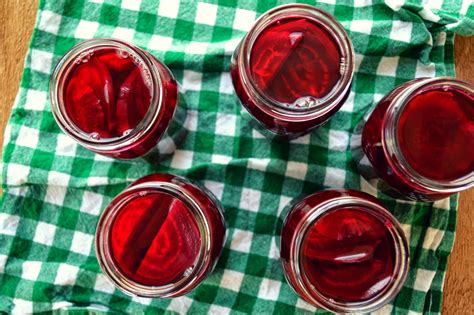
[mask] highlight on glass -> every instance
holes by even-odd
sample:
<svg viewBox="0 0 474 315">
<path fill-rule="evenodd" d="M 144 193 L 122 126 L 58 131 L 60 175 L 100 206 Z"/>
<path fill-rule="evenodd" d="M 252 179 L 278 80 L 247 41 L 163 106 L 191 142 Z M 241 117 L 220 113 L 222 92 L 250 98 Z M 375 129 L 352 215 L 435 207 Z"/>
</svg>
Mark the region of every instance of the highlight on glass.
<svg viewBox="0 0 474 315">
<path fill-rule="evenodd" d="M 324 190 L 297 201 L 287 208 L 281 231 L 280 253 L 286 279 L 295 292 L 312 305 L 337 313 L 366 313 L 380 308 L 391 301 L 398 294 L 406 279 L 409 267 L 409 249 L 405 235 L 398 221 L 375 197 L 362 192 L 351 190 Z"/>
<path fill-rule="evenodd" d="M 137 180 L 114 199 L 104 211 L 99 221 L 96 232 L 96 251 L 98 260 L 104 274 L 121 290 L 129 295 L 156 298 L 168 298 L 180 296 L 190 291 L 202 282 L 213 270 L 222 250 L 226 237 L 226 228 L 222 207 L 215 197 L 208 190 L 181 177 L 169 174 L 152 174 Z"/>
<path fill-rule="evenodd" d="M 58 63 L 51 78 L 50 93 L 52 112 L 58 124 L 64 132 L 84 147 L 97 153 L 121 159 L 129 159 L 146 156 L 169 155 L 184 136 L 185 130 L 183 126 L 187 110 L 178 105 L 178 85 L 169 69 L 150 54 L 131 44 L 115 39 L 91 39 L 78 44 L 66 53 Z M 179 97 L 181 104 L 183 98 Z"/>
<path fill-rule="evenodd" d="M 290 4 L 277 7 L 263 14 L 255 23 L 236 49 L 231 62 L 231 74 L 234 87 L 243 107 L 243 116 L 249 115 L 258 122 L 255 126 L 267 135 L 276 135 L 288 138 L 295 138 L 305 134 L 326 122 L 343 104 L 349 93 L 354 70 L 354 52 L 351 41 L 341 24 L 330 14 L 313 6 L 301 4 Z"/>
<path fill-rule="evenodd" d="M 412 80 L 398 87 L 386 95 L 378 104 L 363 127 L 361 138 L 359 153 L 354 154 L 355 158 L 369 164 L 369 168 L 363 168 L 364 163 L 358 161 L 361 174 L 383 190 L 391 194 L 422 201 L 431 201 L 445 198 L 454 193 L 462 191 L 474 186 L 474 85 L 452 78 L 426 78 Z"/>
</svg>

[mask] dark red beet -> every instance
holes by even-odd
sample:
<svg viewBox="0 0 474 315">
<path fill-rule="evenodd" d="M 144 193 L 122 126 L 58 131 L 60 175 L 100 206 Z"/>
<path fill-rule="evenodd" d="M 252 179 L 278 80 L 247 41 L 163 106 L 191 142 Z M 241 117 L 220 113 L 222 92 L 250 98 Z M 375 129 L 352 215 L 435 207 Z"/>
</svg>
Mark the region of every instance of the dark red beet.
<svg viewBox="0 0 474 315">
<path fill-rule="evenodd" d="M 127 53 L 110 48 L 95 49 L 87 62 L 76 65 L 66 80 L 66 111 L 72 121 L 82 130 L 87 133 L 96 133 L 102 138 L 112 138 L 122 136 L 124 131 L 135 128 L 144 117 L 150 104 L 151 98 L 150 87 L 146 84 L 139 66 L 133 62 L 132 58 Z"/>
<path fill-rule="evenodd" d="M 136 67 L 132 60 L 127 53 L 117 51 L 113 51 L 108 53 L 102 54 L 97 58 L 104 63 L 108 67 L 109 71 L 114 72 L 120 73 L 132 71 L 131 70 Z"/>
<path fill-rule="evenodd" d="M 387 227 L 376 217 L 370 214 L 366 210 L 353 207 L 334 210 L 323 215 L 310 229 L 304 241 L 302 249 L 302 261 L 305 272 L 310 282 L 325 296 L 338 300 L 355 302 L 369 299 L 383 290 L 390 282 L 393 276 L 394 269 L 395 255 L 393 240 Z"/>
<path fill-rule="evenodd" d="M 270 25 L 258 36 L 252 49 L 250 63 L 252 75 L 258 87 L 270 97 L 279 102 L 292 103 L 302 97 L 309 96 L 320 98 L 328 94 L 340 78 L 340 64 L 341 54 L 334 38 L 317 23 L 313 21 L 305 19 L 288 18 L 279 20 Z"/>
<path fill-rule="evenodd" d="M 120 87 L 119 92 L 116 109 L 117 127 L 117 132 L 121 133 L 132 128 L 137 125 L 140 120 L 139 111 L 138 113 L 137 107 L 133 103 L 136 98 L 135 91 L 135 83 L 137 78 L 140 74 L 140 70 L 137 68 L 128 75 Z"/>
<path fill-rule="evenodd" d="M 135 100 L 136 109 L 139 117 L 144 117 L 148 110 L 151 98 L 149 86 L 144 82 L 144 77 L 141 72 L 136 76 L 134 84 Z"/>
<path fill-rule="evenodd" d="M 76 125 L 84 131 L 89 133 L 96 132 L 100 134 L 106 134 L 107 128 L 105 121 L 105 116 L 101 106 L 101 100 L 96 95 L 90 86 L 84 86 L 75 79 L 70 81 L 66 91 L 66 101 L 68 105 L 68 115 L 72 117 Z"/>
<path fill-rule="evenodd" d="M 416 172 L 425 177 L 435 180 L 454 180 L 462 177 L 473 171 L 474 167 L 474 98 L 459 91 L 451 88 L 447 90 L 431 90 L 418 94 L 408 102 L 400 116 L 397 131 L 398 142 L 403 155 L 407 162 Z"/>
<path fill-rule="evenodd" d="M 112 224 L 111 235 L 111 248 L 112 256 L 123 273 L 129 278 L 144 285 L 155 286 L 162 286 L 173 282 L 182 277 L 184 273 L 192 268 L 198 256 L 201 243 L 199 230 L 193 215 L 185 204 L 178 199 L 168 194 L 160 192 L 155 192 L 133 200 L 124 206 Z"/>
</svg>

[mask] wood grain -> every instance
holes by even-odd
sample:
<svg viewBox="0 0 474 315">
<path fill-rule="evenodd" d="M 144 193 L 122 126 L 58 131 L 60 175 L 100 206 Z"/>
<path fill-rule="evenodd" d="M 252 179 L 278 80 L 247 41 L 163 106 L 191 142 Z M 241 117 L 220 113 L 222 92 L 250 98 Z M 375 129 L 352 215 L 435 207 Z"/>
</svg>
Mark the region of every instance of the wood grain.
<svg viewBox="0 0 474 315">
<path fill-rule="evenodd" d="M 23 67 L 24 57 L 26 53 L 34 23 L 37 4 L 37 0 L 0 0 L 0 28 L 0 78 L 0 143 L 3 143 L 3 132 L 9 116 L 10 110 L 17 92 Z M 474 208 L 474 188 L 461 194 L 459 212 L 456 243 L 449 261 L 444 296 L 443 314 L 474 314 L 474 262 L 472 258 L 474 254 Z M 474 37 L 468 38 L 457 37 L 455 42 L 456 68 L 458 78 L 473 82 L 474 76 L 474 63 L 472 59 L 474 55 Z"/>
<path fill-rule="evenodd" d="M 457 223 L 457 231 L 455 243 L 453 251 L 449 259 L 445 285 L 443 311 L 444 314 L 474 314 L 474 258 L 474 189 L 470 189 L 469 191 L 461 193 Z M 468 37 L 463 37 L 457 36 L 455 40 L 455 56 L 457 77 L 464 80 L 474 83 L 474 61 L 471 56 L 474 56 L 474 36 Z"/>
<path fill-rule="evenodd" d="M 37 3 L 37 0 L 0 0 L 0 31 L 0 69 L 0 143 L 3 143 L 4 128 L 9 117 L 11 109 L 18 89 L 23 67 L 23 63 L 30 40 L 32 30 L 34 26 Z"/>
</svg>

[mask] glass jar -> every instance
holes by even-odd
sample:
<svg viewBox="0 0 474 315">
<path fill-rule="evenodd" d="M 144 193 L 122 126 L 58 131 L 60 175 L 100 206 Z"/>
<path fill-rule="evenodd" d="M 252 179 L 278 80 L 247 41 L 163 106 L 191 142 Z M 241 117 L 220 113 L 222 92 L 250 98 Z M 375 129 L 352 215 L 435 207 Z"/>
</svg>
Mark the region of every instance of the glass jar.
<svg viewBox="0 0 474 315">
<path fill-rule="evenodd" d="M 333 16 L 313 6 L 301 4 L 290 4 L 277 7 L 263 14 L 255 23 L 236 49 L 232 58 L 230 71 L 235 90 L 243 106 L 243 115 L 249 115 L 259 122 L 255 126 L 267 136 L 277 135 L 287 138 L 295 138 L 305 134 L 327 121 L 342 105 L 348 96 L 354 71 L 354 52 L 351 41 L 343 27 Z"/>
<path fill-rule="evenodd" d="M 419 201 L 431 201 L 445 198 L 452 194 L 474 186 L 474 87 L 468 83 L 451 78 L 423 78 L 404 83 L 385 96 L 377 105 L 366 121 L 362 122 L 360 128 L 361 140 L 355 147 L 354 157 L 363 176 L 389 194 Z"/>
<path fill-rule="evenodd" d="M 169 69 L 150 54 L 131 44 L 115 39 L 91 39 L 80 43 L 67 52 L 58 63 L 52 75 L 50 85 L 50 95 L 52 111 L 57 123 L 65 133 L 87 149 L 106 156 L 124 159 L 151 156 L 166 156 L 173 152 L 177 143 L 183 138 L 185 133 L 184 124 L 186 110 L 178 105 L 178 85 Z"/>
<path fill-rule="evenodd" d="M 305 300 L 313 305 L 336 313 L 369 312 L 377 309 L 390 302 L 398 293 L 406 280 L 409 264 L 409 249 L 406 238 L 398 222 L 376 198 L 365 193 L 351 190 L 325 190 L 311 195 L 288 207 L 281 231 L 280 251 L 285 277 L 292 288 Z"/>
<path fill-rule="evenodd" d="M 137 180 L 115 198 L 104 211 L 99 221 L 96 232 L 96 251 L 98 260 L 104 274 L 122 291 L 132 296 L 167 298 L 181 296 L 196 287 L 214 268 L 222 250 L 226 237 L 226 230 L 222 207 L 215 197 L 206 189 L 190 182 L 184 178 L 169 174 L 152 174 Z"/>
</svg>

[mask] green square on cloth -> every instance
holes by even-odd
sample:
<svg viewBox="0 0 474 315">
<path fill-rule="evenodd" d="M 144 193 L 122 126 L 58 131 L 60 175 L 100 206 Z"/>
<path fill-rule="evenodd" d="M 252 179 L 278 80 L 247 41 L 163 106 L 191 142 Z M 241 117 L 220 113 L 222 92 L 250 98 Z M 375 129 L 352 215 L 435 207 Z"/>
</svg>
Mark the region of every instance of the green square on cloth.
<svg viewBox="0 0 474 315">
<path fill-rule="evenodd" d="M 92 0 L 41 0 L 20 87 L 6 131 L 3 152 L 2 180 L 4 192 L 0 212 L 0 312 L 24 313 L 65 310 L 113 312 L 245 313 L 308 313 L 317 310 L 299 299 L 284 280 L 276 243 L 276 224 L 279 212 L 293 197 L 327 188 L 345 187 L 367 191 L 378 196 L 400 221 L 409 239 L 411 258 L 408 280 L 397 298 L 383 309 L 384 313 L 440 313 L 447 260 L 453 245 L 456 222 L 457 196 L 433 203 L 419 203 L 396 200 L 372 189 L 359 175 L 351 158 L 349 139 L 352 131 L 367 110 L 396 85 L 416 77 L 454 75 L 453 45 L 454 33 L 469 35 L 474 33 L 474 13 L 470 0 L 438 0 L 427 4 L 421 0 L 331 0 L 305 1 L 335 15 L 349 33 L 356 50 L 356 71 L 350 96 L 343 107 L 326 125 L 306 136 L 289 142 L 269 141 L 241 120 L 239 102 L 233 90 L 229 74 L 230 57 L 236 46 L 259 15 L 284 1 L 216 0 L 212 1 Z M 116 37 L 135 43 L 167 64 L 186 90 L 188 104 L 187 137 L 170 159 L 155 165 L 134 161 L 119 161 L 97 155 L 77 145 L 60 131 L 52 116 L 48 96 L 49 79 L 54 66 L 65 52 L 75 44 L 92 37 Z M 102 209 L 133 180 L 152 172 L 169 172 L 185 176 L 204 184 L 222 201 L 229 228 L 229 236 L 215 271 L 191 293 L 177 299 L 150 299 L 129 297 L 113 287 L 101 272 L 93 248 L 95 228 Z"/>
</svg>

